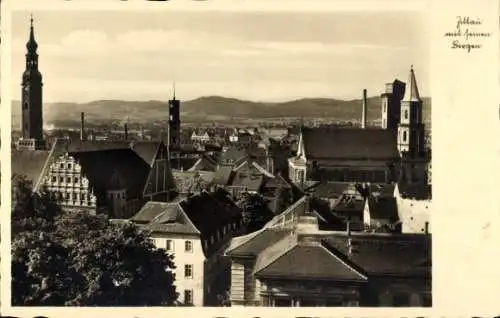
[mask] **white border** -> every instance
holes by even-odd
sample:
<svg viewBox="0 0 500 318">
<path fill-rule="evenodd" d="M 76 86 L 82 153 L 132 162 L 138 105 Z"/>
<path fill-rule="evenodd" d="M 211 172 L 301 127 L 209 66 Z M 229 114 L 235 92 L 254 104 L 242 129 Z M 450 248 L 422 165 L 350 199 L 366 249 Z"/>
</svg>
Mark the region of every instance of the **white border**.
<svg viewBox="0 0 500 318">
<path fill-rule="evenodd" d="M 2 188 L 2 262 L 1 303 L 3 315 L 28 317 L 38 315 L 55 317 L 71 315 L 76 317 L 120 315 L 118 317 L 171 316 L 194 315 L 200 317 L 256 317 L 325 316 L 362 317 L 469 316 L 491 316 L 500 313 L 500 268 L 497 255 L 500 248 L 500 219 L 498 194 L 500 190 L 500 124 L 498 120 L 498 72 L 500 64 L 498 58 L 498 4 L 496 0 L 469 1 L 433 0 L 428 7 L 426 2 L 415 0 L 358 0 L 352 1 L 318 0 L 216 0 L 199 1 L 173 0 L 165 2 L 148 2 L 144 0 L 12 0 L 2 3 L 2 17 L 1 82 L 2 88 L 1 128 L 2 145 L 1 152 Z M 11 81 L 19 78 L 11 78 L 10 51 L 10 10 L 45 10 L 116 10 L 133 11 L 137 10 L 228 11 L 360 11 L 390 11 L 429 10 L 429 28 L 421 31 L 429 35 L 431 43 L 431 69 L 433 156 L 433 249 L 433 309 L 361 308 L 265 308 L 261 307 L 229 308 L 10 308 L 10 274 L 10 108 Z M 449 41 L 443 37 L 444 32 L 453 29 L 455 15 L 480 16 L 484 22 L 484 30 L 495 35 L 490 39 L 482 41 L 485 47 L 480 51 L 467 55 L 449 49 Z"/>
</svg>

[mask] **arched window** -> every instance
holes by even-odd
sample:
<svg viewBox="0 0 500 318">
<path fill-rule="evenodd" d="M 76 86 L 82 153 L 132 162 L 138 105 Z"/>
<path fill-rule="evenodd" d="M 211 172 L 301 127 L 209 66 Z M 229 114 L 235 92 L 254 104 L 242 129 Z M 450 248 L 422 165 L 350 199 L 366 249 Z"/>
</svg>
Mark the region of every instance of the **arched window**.
<svg viewBox="0 0 500 318">
<path fill-rule="evenodd" d="M 407 138 L 407 132 L 405 131 L 403 131 L 403 142 L 406 142 Z"/>
<path fill-rule="evenodd" d="M 408 119 L 408 110 L 406 110 L 405 109 L 404 114 L 405 119 Z"/>
</svg>

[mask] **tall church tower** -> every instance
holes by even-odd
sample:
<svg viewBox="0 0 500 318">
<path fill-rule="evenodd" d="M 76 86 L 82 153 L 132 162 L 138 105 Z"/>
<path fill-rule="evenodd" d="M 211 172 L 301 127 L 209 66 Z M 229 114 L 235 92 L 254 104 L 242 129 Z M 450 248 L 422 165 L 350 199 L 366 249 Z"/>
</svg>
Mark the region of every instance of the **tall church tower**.
<svg viewBox="0 0 500 318">
<path fill-rule="evenodd" d="M 401 108 L 400 121 L 398 127 L 398 149 L 401 154 L 411 158 L 415 158 L 423 156 L 425 152 L 425 132 L 424 125 L 422 122 L 422 101 L 420 97 L 414 71 L 412 66 L 409 74 L 409 78 L 406 84 L 405 93 L 403 98 L 401 101 Z"/>
<path fill-rule="evenodd" d="M 36 150 L 44 147 L 43 122 L 42 99 L 42 76 L 38 68 L 38 57 L 37 50 L 38 46 L 34 36 L 33 17 L 31 17 L 30 33 L 28 41 L 26 45 L 27 49 L 25 70 L 22 76 L 22 93 L 21 97 L 22 111 L 22 137 L 18 142 L 18 148 L 23 149 Z"/>
<path fill-rule="evenodd" d="M 180 124 L 181 126 L 180 119 L 180 100 L 177 100 L 175 94 L 175 84 L 174 82 L 173 91 L 173 98 L 168 102 L 169 106 L 169 110 L 168 133 L 168 145 L 169 149 L 178 150 L 180 149 Z"/>
</svg>

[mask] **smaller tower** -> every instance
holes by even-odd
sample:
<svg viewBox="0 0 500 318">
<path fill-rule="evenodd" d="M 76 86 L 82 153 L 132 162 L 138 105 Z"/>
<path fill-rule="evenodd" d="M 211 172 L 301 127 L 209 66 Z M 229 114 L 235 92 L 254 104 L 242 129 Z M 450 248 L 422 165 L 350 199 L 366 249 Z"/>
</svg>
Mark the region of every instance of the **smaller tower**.
<svg viewBox="0 0 500 318">
<path fill-rule="evenodd" d="M 168 102 L 169 106 L 169 115 L 167 136 L 167 141 L 169 149 L 178 150 L 180 149 L 180 124 L 181 126 L 180 117 L 180 100 L 177 100 L 175 94 L 175 81 L 173 84 L 173 98 Z"/>
<path fill-rule="evenodd" d="M 400 121 L 398 127 L 398 149 L 400 153 L 406 153 L 410 158 L 414 158 L 423 156 L 425 151 L 425 130 L 424 125 L 422 122 L 422 107 L 423 103 L 420 97 L 413 67 L 412 65 L 411 67 L 408 81 L 406 85 L 404 97 L 401 101 L 401 108 Z"/>
</svg>

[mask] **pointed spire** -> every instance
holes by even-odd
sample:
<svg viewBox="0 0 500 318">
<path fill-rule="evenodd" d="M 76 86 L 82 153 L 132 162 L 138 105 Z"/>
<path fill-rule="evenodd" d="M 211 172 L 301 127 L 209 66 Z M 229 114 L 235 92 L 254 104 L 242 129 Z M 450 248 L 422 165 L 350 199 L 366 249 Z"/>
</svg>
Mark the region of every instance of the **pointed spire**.
<svg viewBox="0 0 500 318">
<path fill-rule="evenodd" d="M 27 48 L 29 53 L 35 53 L 37 49 L 38 46 L 35 40 L 34 33 L 33 19 L 33 15 L 31 13 L 30 20 L 30 33 L 29 40 L 26 45 Z"/>
<path fill-rule="evenodd" d="M 402 101 L 413 102 L 417 102 L 421 101 L 418 89 L 414 71 L 413 69 L 413 65 L 411 65 L 408 81 L 406 84 L 405 93 L 403 98 Z"/>
</svg>

